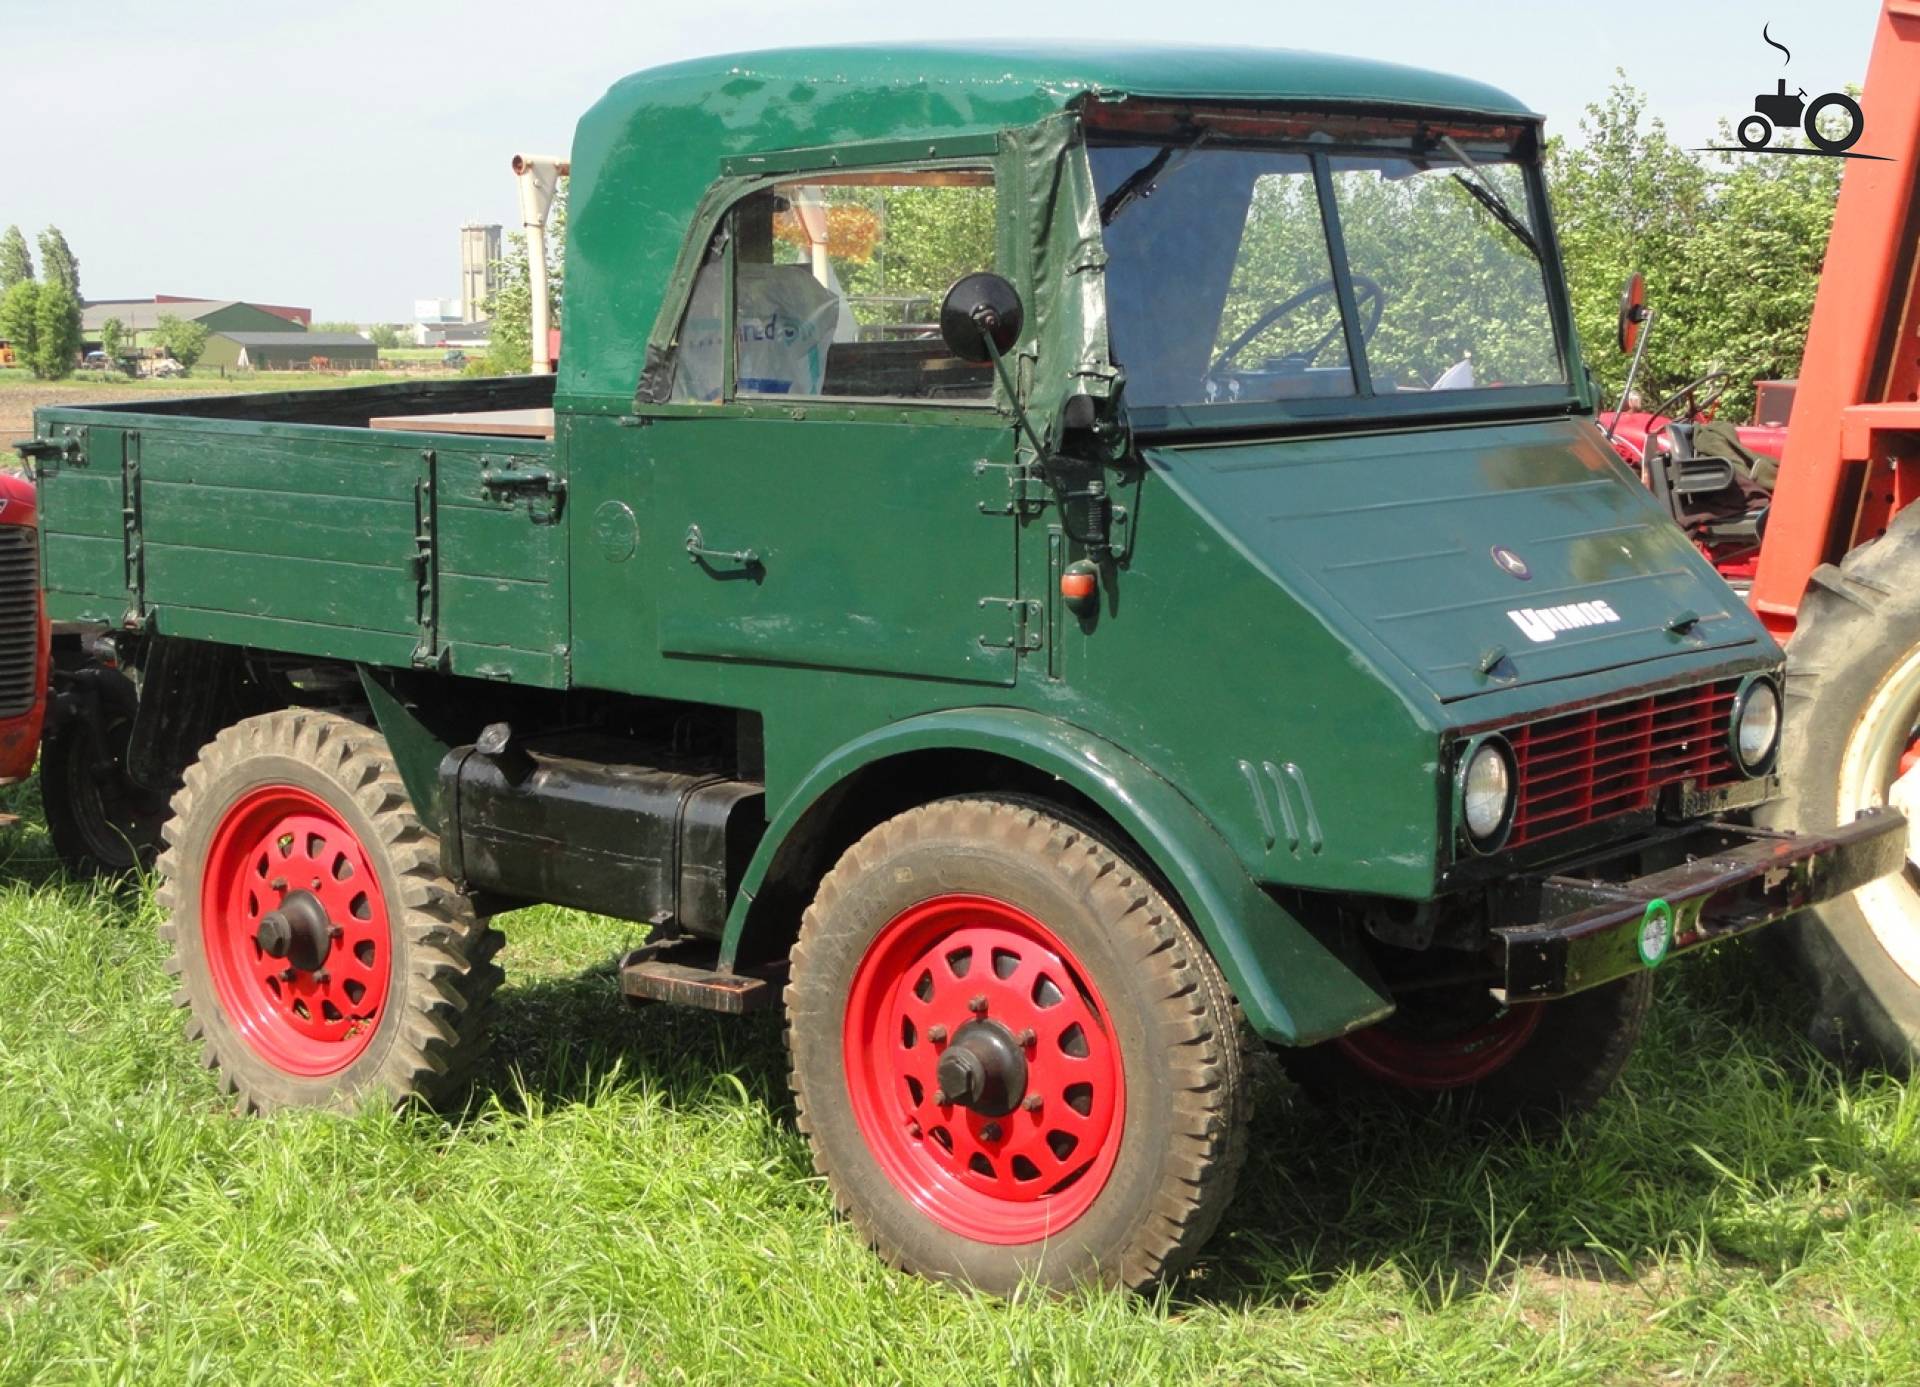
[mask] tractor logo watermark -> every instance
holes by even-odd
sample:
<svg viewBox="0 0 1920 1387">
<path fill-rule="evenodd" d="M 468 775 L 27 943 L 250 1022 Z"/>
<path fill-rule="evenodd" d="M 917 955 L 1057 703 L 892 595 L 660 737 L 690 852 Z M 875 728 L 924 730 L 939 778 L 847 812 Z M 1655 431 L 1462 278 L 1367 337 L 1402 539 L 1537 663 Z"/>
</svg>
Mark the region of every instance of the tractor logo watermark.
<svg viewBox="0 0 1920 1387">
<path fill-rule="evenodd" d="M 1706 146 L 1706 151 L 1734 153 L 1741 152 L 1884 160 L 1886 156 L 1850 152 L 1864 132 L 1864 115 L 1857 101 L 1846 92 L 1832 91 L 1810 99 L 1803 87 L 1789 93 L 1786 77 L 1776 79 L 1775 91 L 1759 93 L 1754 99 L 1752 111 L 1740 119 L 1735 127 L 1738 146 Z M 1762 40 L 1782 54 L 1783 65 L 1791 62 L 1791 50 L 1770 36 L 1770 25 L 1763 25 Z M 1797 128 L 1812 147 L 1791 143 L 1773 143 L 1777 131 L 1784 132 L 1789 140 Z"/>
</svg>

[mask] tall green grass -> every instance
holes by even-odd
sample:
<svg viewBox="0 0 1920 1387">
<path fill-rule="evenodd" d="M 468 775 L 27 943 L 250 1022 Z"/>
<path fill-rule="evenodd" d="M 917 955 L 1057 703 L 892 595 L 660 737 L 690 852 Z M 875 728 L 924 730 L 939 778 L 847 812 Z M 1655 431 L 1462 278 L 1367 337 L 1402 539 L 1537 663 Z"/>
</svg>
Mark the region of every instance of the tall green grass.
<svg viewBox="0 0 1920 1387">
<path fill-rule="evenodd" d="M 883 1269 L 839 1223 L 790 1123 L 777 1021 L 624 1008 L 609 963 L 640 929 L 548 909 L 510 916 L 499 1042 L 481 1094 L 467 1113 L 233 1118 L 183 1038 L 161 969 L 150 892 L 97 890 L 60 878 L 32 825 L 0 839 L 0 1382 L 223 1383 L 953 1382 L 1738 1383 L 1920 1382 L 1913 1297 L 1920 1284 L 1920 1089 L 1884 1078 L 1844 1079 L 1801 1047 L 1797 996 L 1756 954 L 1739 949 L 1667 970 L 1654 1029 L 1617 1095 L 1579 1128 L 1529 1141 L 1465 1136 L 1438 1122 L 1400 1118 L 1331 1124 L 1268 1072 L 1242 1195 L 1192 1274 L 1153 1300 L 1102 1292 L 1005 1304 L 949 1292 Z"/>
</svg>

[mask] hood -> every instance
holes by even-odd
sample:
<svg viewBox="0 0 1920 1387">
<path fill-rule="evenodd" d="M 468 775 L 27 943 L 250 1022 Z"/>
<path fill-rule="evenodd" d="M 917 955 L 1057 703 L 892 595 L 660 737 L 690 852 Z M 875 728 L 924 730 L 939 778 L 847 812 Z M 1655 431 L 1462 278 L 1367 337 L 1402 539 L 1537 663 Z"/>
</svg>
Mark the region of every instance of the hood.
<svg viewBox="0 0 1920 1387">
<path fill-rule="evenodd" d="M 1769 639 L 1757 620 L 1612 453 L 1588 420 L 1571 420 L 1271 442 L 1148 447 L 1147 460 L 1237 548 L 1360 648 L 1383 647 L 1443 702 Z"/>
</svg>

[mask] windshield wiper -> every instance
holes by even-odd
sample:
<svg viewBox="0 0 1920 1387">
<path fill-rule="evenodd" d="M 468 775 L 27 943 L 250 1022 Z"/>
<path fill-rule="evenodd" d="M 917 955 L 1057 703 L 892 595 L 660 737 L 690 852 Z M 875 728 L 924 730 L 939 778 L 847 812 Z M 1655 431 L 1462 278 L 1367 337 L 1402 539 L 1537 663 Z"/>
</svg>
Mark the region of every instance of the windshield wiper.
<svg viewBox="0 0 1920 1387">
<path fill-rule="evenodd" d="M 1531 230 L 1502 197 L 1483 171 L 1451 136 L 1442 136 L 1441 142 L 1450 153 L 1474 175 L 1473 181 L 1456 172 L 1449 176 L 1479 202 L 1487 212 L 1521 243 L 1538 262 L 1542 259 L 1541 249 Z"/>
<path fill-rule="evenodd" d="M 1100 205 L 1101 226 L 1107 226 L 1135 199 L 1147 195 L 1159 180 L 1171 175 L 1189 155 L 1211 136 L 1212 128 L 1203 128 L 1185 145 L 1166 145 L 1116 187 Z"/>
</svg>

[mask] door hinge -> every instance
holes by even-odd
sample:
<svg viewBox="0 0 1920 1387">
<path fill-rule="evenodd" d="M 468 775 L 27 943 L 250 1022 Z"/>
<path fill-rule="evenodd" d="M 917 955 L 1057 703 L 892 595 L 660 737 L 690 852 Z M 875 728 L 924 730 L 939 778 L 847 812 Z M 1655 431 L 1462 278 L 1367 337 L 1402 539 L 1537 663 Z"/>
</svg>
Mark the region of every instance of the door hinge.
<svg viewBox="0 0 1920 1387">
<path fill-rule="evenodd" d="M 123 494 L 124 576 L 129 605 L 122 623 L 130 628 L 138 626 L 146 616 L 144 593 L 144 538 L 142 509 L 141 436 L 137 431 L 129 431 L 123 435 L 122 490 Z"/>
<path fill-rule="evenodd" d="M 1011 632 L 1007 638 L 996 638 L 986 635 L 979 636 L 980 646 L 987 648 L 1010 648 L 1016 652 L 1038 651 L 1042 644 L 1040 629 L 1045 621 L 1042 605 L 1038 600 L 988 597 L 979 600 L 979 606 L 985 608 L 998 606 L 1006 608 L 1011 621 Z"/>
<path fill-rule="evenodd" d="M 1048 488 L 1038 469 L 1030 464 L 1016 463 L 998 463 L 982 460 L 974 464 L 975 475 L 985 476 L 992 469 L 1006 472 L 1007 500 L 1002 502 L 981 500 L 977 505 L 983 515 L 1030 517 L 1042 513 L 1048 501 Z"/>
</svg>

